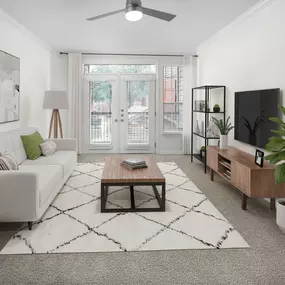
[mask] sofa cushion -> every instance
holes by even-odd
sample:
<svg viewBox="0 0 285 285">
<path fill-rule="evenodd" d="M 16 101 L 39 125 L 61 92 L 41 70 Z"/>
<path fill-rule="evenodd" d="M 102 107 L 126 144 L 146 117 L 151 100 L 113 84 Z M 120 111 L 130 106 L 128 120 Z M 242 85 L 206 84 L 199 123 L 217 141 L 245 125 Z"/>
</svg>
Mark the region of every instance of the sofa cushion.
<svg viewBox="0 0 285 285">
<path fill-rule="evenodd" d="M 0 170 L 18 170 L 19 168 L 19 166 L 16 159 L 11 155 L 6 153 L 7 154 L 4 154 L 0 153 Z"/>
<path fill-rule="evenodd" d="M 52 155 L 56 152 L 57 148 L 57 147 L 56 143 L 52 140 L 46 140 L 44 143 L 40 144 L 40 146 L 42 153 L 44 156 L 48 156 Z"/>
<path fill-rule="evenodd" d="M 41 145 L 44 141 L 42 137 L 39 132 L 35 132 L 35 133 L 29 135 L 25 135 L 21 136 L 21 137 L 28 159 L 33 160 L 34 160 L 41 156 L 41 152 L 40 143 Z"/>
<path fill-rule="evenodd" d="M 24 165 L 20 165 L 19 167 L 19 171 L 22 172 L 27 172 L 36 173 L 38 180 L 37 179 L 38 182 L 37 189 L 39 193 L 39 203 L 40 207 L 61 182 L 62 181 L 63 171 L 62 167 L 59 165 L 50 165 L 42 166 Z"/>
<path fill-rule="evenodd" d="M 53 154 L 54 155 L 48 156 L 46 157 L 42 156 L 35 160 L 27 160 L 22 163 L 22 165 L 58 165 L 62 166 L 63 170 L 63 177 L 70 174 L 74 168 L 76 164 L 77 160 L 77 156 L 76 152 L 72 151 L 58 151 Z"/>
</svg>

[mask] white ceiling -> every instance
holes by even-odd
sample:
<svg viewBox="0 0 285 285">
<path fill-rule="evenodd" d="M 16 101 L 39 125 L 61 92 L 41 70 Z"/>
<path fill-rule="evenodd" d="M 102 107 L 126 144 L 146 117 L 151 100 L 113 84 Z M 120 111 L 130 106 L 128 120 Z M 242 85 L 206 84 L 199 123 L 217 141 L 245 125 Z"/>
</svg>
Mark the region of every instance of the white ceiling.
<svg viewBox="0 0 285 285">
<path fill-rule="evenodd" d="M 170 23 L 145 16 L 141 21 L 133 23 L 126 21 L 123 14 L 119 14 L 93 22 L 88 22 L 84 19 L 92 16 L 124 8 L 126 0 L 7 0 L 0 0 L 0 7 L 32 32 L 38 37 L 56 50 L 61 51 L 80 51 L 120 53 L 188 53 L 195 52 L 197 46 L 212 36 L 219 30 L 231 22 L 260 0 L 143 0 L 143 6 L 172 13 L 178 16 Z"/>
</svg>

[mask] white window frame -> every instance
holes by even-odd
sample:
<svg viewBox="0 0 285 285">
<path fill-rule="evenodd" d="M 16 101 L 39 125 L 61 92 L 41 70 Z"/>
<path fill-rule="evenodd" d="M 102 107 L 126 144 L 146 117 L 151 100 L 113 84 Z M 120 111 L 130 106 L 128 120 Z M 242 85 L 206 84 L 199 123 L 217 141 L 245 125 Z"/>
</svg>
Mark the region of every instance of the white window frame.
<svg viewBox="0 0 285 285">
<path fill-rule="evenodd" d="M 165 67 L 172 67 L 181 68 L 183 72 L 183 66 L 184 65 L 172 63 L 174 64 L 163 64 L 161 67 L 161 77 L 160 75 L 161 82 L 160 87 L 161 85 L 161 100 L 160 104 L 161 108 L 161 115 L 162 113 L 160 125 L 161 133 L 162 135 L 166 134 L 167 135 L 176 135 L 183 134 L 183 128 L 182 126 L 182 130 L 165 130 L 164 127 L 164 104 L 171 104 L 184 106 L 184 99 L 183 97 L 183 102 L 175 103 L 165 103 L 163 102 L 164 90 L 164 71 Z M 184 71 L 183 74 L 183 78 L 185 81 L 184 75 Z M 184 95 L 185 97 L 185 93 L 184 91 Z M 184 90 L 184 85 L 183 88 Z M 183 126 L 183 121 L 182 124 Z"/>
</svg>

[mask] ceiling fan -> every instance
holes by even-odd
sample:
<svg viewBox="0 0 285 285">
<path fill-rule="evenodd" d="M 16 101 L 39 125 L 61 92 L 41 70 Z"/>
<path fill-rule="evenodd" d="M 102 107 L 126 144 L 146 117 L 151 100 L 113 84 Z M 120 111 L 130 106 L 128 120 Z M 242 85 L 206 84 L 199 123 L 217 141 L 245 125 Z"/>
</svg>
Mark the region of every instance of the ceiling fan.
<svg viewBox="0 0 285 285">
<path fill-rule="evenodd" d="M 92 21 L 97 20 L 103 18 L 114 15 L 120 13 L 125 12 L 125 16 L 128 21 L 137 21 L 141 19 L 142 19 L 143 15 L 147 15 L 156 18 L 166 21 L 170 22 L 171 21 L 176 17 L 176 15 L 148 8 L 142 6 L 142 1 L 140 0 L 127 0 L 126 5 L 127 6 L 123 9 L 100 15 L 96 16 L 87 19 L 85 20 Z"/>
</svg>

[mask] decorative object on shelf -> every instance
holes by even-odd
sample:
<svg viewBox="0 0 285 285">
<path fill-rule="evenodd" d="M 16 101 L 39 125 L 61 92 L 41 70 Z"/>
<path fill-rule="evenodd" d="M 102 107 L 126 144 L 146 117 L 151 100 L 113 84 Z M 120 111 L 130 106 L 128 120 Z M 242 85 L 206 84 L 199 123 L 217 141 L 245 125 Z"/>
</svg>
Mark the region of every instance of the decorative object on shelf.
<svg viewBox="0 0 285 285">
<path fill-rule="evenodd" d="M 200 121 L 196 120 L 196 124 L 195 133 L 199 134 L 200 133 L 199 122 Z"/>
<path fill-rule="evenodd" d="M 200 133 L 203 137 L 205 134 L 204 127 L 205 129 L 204 121 L 201 122 L 201 128 Z"/>
<path fill-rule="evenodd" d="M 46 91 L 45 94 L 43 106 L 44 109 L 51 109 L 53 110 L 51 119 L 50 123 L 49 134 L 49 138 L 51 138 L 52 127 L 54 130 L 54 138 L 58 138 L 58 128 L 60 131 L 60 135 L 62 139 L 63 137 L 62 124 L 60 115 L 59 110 L 60 109 L 68 109 L 68 103 L 67 92 L 63 91 L 59 91 L 54 90 L 50 91 Z"/>
<path fill-rule="evenodd" d="M 214 124 L 217 126 L 220 132 L 220 148 L 222 149 L 226 149 L 228 146 L 228 133 L 235 127 L 230 124 L 232 123 L 229 123 L 230 117 L 229 115 L 225 123 L 222 119 L 218 120 L 218 119 L 213 117 Z"/>
<path fill-rule="evenodd" d="M 210 108 L 208 106 L 207 110 L 208 114 L 210 112 Z"/>
<path fill-rule="evenodd" d="M 200 157 L 203 158 L 205 157 L 206 151 L 206 147 L 204 146 L 203 145 L 200 149 Z"/>
<path fill-rule="evenodd" d="M 19 121 L 20 97 L 20 59 L 3 51 L 0 51 L 0 111 L 0 123 L 6 123 L 15 121 Z"/>
<path fill-rule="evenodd" d="M 257 149 L 256 151 L 255 158 L 255 164 L 261 167 L 263 167 L 264 156 L 264 152 L 261 151 Z"/>
<path fill-rule="evenodd" d="M 220 111 L 220 106 L 217 104 L 215 104 L 213 108 L 213 110 L 215 113 L 219 113 Z"/>
<path fill-rule="evenodd" d="M 199 106 L 199 110 L 204 112 L 206 107 L 206 101 L 204 100 L 200 100 L 199 103 L 200 101 Z"/>
<path fill-rule="evenodd" d="M 277 201 L 276 210 L 276 222 L 282 232 L 285 233 L 285 200 L 281 200 L 281 199 Z"/>
</svg>

